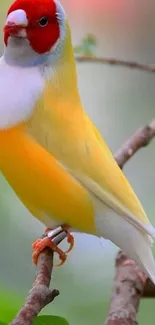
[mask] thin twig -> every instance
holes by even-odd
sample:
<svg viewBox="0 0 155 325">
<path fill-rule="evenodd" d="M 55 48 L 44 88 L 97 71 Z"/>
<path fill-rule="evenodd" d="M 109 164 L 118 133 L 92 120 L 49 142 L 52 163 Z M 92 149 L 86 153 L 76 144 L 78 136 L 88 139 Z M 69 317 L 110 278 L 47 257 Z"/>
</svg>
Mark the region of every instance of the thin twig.
<svg viewBox="0 0 155 325">
<path fill-rule="evenodd" d="M 150 124 L 137 130 L 122 146 L 116 153 L 115 156 L 115 158 L 121 169 L 125 163 L 141 148 L 147 146 L 152 139 L 154 136 L 155 138 L 155 118 Z"/>
<path fill-rule="evenodd" d="M 20 311 L 17 315 L 15 319 L 9 324 L 12 325 L 28 325 L 32 324 L 32 323 L 35 318 L 44 307 L 54 300 L 55 297 L 59 295 L 59 291 L 55 289 L 54 290 L 50 290 L 49 288 L 53 266 L 53 253 L 51 249 L 47 248 L 39 255 L 39 256 L 38 260 L 36 277 L 31 290 L 30 291 L 23 306 Z"/>
<path fill-rule="evenodd" d="M 125 253 L 120 250 L 116 258 L 116 271 L 113 290 L 112 296 L 110 304 L 108 316 L 106 320 L 105 325 L 137 325 L 136 317 L 141 297 L 146 298 L 155 298 L 155 286 L 140 269 L 133 260 L 128 259 Z"/>
<path fill-rule="evenodd" d="M 141 297 L 155 297 L 155 286 L 140 269 L 133 260 L 128 259 L 128 257 L 123 252 L 119 252 L 116 258 L 116 274 L 114 282 L 114 286 L 108 315 L 105 325 L 137 325 L 136 317 Z M 126 141 L 120 149 L 115 153 L 115 158 L 121 169 L 124 165 L 140 148 L 147 146 L 153 137 L 155 137 L 155 119 L 150 124 L 144 127 L 139 129 L 132 135 L 130 139 Z"/>
<path fill-rule="evenodd" d="M 114 65 L 126 67 L 132 69 L 136 69 L 147 72 L 151 73 L 155 73 L 155 66 L 148 65 L 142 64 L 136 62 L 121 60 L 113 58 L 107 58 L 91 56 L 77 56 L 76 59 L 77 62 L 86 62 L 106 64 L 113 65 L 114 67 Z"/>
<path fill-rule="evenodd" d="M 105 325 L 137 325 L 136 317 L 141 297 L 143 293 L 144 285 L 147 280 L 146 276 L 142 273 L 138 266 L 132 260 L 128 260 L 128 258 L 123 252 L 119 252 L 116 259 L 116 272 L 113 291 L 112 297 L 111 301 L 108 316 Z"/>
</svg>

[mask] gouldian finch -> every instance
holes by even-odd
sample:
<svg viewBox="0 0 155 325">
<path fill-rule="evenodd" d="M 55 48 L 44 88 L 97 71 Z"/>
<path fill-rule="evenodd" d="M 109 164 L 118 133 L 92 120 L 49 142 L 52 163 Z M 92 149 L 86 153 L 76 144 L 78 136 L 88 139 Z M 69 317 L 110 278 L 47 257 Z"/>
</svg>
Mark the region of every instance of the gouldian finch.
<svg viewBox="0 0 155 325">
<path fill-rule="evenodd" d="M 32 214 L 48 227 L 66 225 L 66 232 L 70 228 L 82 232 L 109 239 L 115 244 L 126 252 L 130 258 L 134 259 L 155 284 L 155 264 L 152 253 L 151 246 L 155 231 L 144 211 L 141 204 L 124 174 L 116 163 L 110 150 L 83 108 L 79 94 L 77 82 L 77 77 L 69 24 L 64 10 L 58 0 L 16 0 L 8 10 L 4 28 L 4 52 L 0 62 L 0 168 L 3 174 L 18 196 Z M 35 246 L 37 253 L 50 241 L 42 240 Z M 63 252 L 57 251 L 63 260 Z"/>
</svg>

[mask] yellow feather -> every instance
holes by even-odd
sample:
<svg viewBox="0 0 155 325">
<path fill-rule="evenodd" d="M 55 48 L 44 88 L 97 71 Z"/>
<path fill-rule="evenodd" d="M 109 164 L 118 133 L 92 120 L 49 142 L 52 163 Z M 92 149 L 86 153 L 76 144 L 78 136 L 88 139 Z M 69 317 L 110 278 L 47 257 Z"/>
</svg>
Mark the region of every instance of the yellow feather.
<svg viewBox="0 0 155 325">
<path fill-rule="evenodd" d="M 81 231 L 87 231 L 91 233 L 95 233 L 94 214 L 92 203 L 87 191 L 68 174 L 65 171 L 54 158 L 38 144 L 31 139 L 31 137 L 26 134 L 24 126 L 20 126 L 20 127 L 5 131 L 0 131 L 0 164 L 1 170 L 5 177 L 13 188 L 20 199 L 31 212 L 44 223 L 44 216 L 46 216 L 57 221 L 57 223 L 70 223 L 72 220 L 72 226 L 79 229 Z"/>
<path fill-rule="evenodd" d="M 69 27 L 67 23 L 67 35 L 64 47 L 64 53 L 55 69 L 51 71 L 51 77 L 46 82 L 46 87 L 43 96 L 39 100 L 37 104 L 32 117 L 28 124 L 29 129 L 31 133 L 39 142 L 43 146 L 50 152 L 67 168 L 81 181 L 86 178 L 92 180 L 88 184 L 96 183 L 100 188 L 100 192 L 104 193 L 103 200 L 107 197 L 110 207 L 119 209 L 122 213 L 126 212 L 135 217 L 145 224 L 149 224 L 149 221 L 143 209 L 141 204 L 124 174 L 120 169 L 114 159 L 111 152 L 98 131 L 84 111 L 81 103 L 77 87 L 75 63 L 71 43 Z M 98 196 L 94 186 L 90 186 L 89 190 Z"/>
</svg>

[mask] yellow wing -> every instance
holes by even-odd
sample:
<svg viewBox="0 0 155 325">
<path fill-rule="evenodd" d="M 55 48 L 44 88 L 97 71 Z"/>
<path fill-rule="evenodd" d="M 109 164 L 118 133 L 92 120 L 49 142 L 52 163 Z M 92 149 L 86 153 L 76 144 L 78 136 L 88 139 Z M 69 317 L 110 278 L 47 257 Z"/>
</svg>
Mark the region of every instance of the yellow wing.
<svg viewBox="0 0 155 325">
<path fill-rule="evenodd" d="M 103 202 L 121 215 L 122 215 L 132 223 L 134 223 L 138 227 L 146 231 L 151 235 L 154 236 L 154 228 L 150 224 L 149 220 L 146 215 L 140 202 L 129 183 L 127 179 L 122 171 L 118 166 L 111 152 L 98 131 L 89 118 L 85 116 L 86 120 L 85 125 L 85 140 L 89 149 L 87 151 L 87 155 L 85 152 L 85 161 L 88 164 L 84 164 L 81 169 L 74 173 L 73 174 L 93 193 Z"/>
<path fill-rule="evenodd" d="M 26 134 L 24 127 L 20 126 L 11 130 L 5 131 L 0 131 L 0 167 L 3 174 L 18 196 L 28 209 L 38 218 L 44 223 L 44 214 L 59 222 L 68 224 L 81 231 L 87 231 L 91 233 L 95 233 L 94 216 L 93 208 L 91 200 L 86 190 L 67 173 L 54 158 L 54 157 L 33 140 L 30 136 Z"/>
<path fill-rule="evenodd" d="M 86 114 L 81 109 L 70 103 L 64 101 L 54 103 L 51 89 L 49 87 L 44 97 L 44 110 L 40 102 L 37 113 L 31 122 L 30 127 L 33 136 L 59 161 L 83 184 L 92 192 L 116 211 L 121 214 L 127 215 L 131 219 L 137 220 L 145 224 L 149 224 L 149 221 L 143 209 L 141 204 L 121 169 L 118 166 L 111 152 L 98 131 Z M 49 107 L 56 107 L 52 109 Z"/>
<path fill-rule="evenodd" d="M 77 88 L 77 84 L 74 58 L 70 38 L 69 36 L 66 42 L 64 54 L 61 60 L 61 64 L 57 68 L 53 78 L 46 83 L 45 91 L 43 95 L 39 100 L 34 111 L 34 115 L 29 123 L 29 128 L 32 135 L 36 138 L 39 143 L 43 146 L 75 176 L 92 192 L 103 201 L 110 205 L 113 209 L 118 210 L 120 214 L 125 214 L 131 219 L 138 220 L 146 225 L 150 223 L 137 197 L 125 176 L 116 163 L 108 147 L 95 127 L 83 110 Z"/>
<path fill-rule="evenodd" d="M 86 117 L 88 124 L 88 131 L 87 136 L 89 148 L 90 162 L 91 167 L 87 176 L 91 178 L 96 184 L 104 194 L 105 198 L 109 201 L 109 204 L 111 200 L 117 207 L 122 209 L 124 205 L 124 210 L 130 214 L 139 218 L 143 222 L 148 225 L 149 221 L 145 213 L 139 200 L 133 190 L 126 177 L 122 171 L 117 164 L 110 150 L 101 136 L 99 132 L 88 117 Z"/>
</svg>

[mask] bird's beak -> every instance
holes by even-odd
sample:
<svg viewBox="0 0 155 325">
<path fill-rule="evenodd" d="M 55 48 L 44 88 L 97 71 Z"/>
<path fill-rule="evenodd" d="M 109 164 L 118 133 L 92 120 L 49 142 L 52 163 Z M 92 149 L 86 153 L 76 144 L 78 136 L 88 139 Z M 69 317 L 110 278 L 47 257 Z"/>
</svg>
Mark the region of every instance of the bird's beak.
<svg viewBox="0 0 155 325">
<path fill-rule="evenodd" d="M 26 33 L 25 30 L 28 25 L 28 22 L 25 11 L 20 9 L 14 11 L 9 14 L 6 20 L 4 28 L 4 33 L 8 35 L 9 36 L 23 37 L 27 36 L 24 34 Z"/>
<path fill-rule="evenodd" d="M 17 26 L 17 25 L 11 22 L 8 22 L 7 25 L 4 26 L 4 32 L 9 35 L 12 36 L 18 36 L 20 32 L 22 29 L 22 27 L 21 26 Z"/>
</svg>

